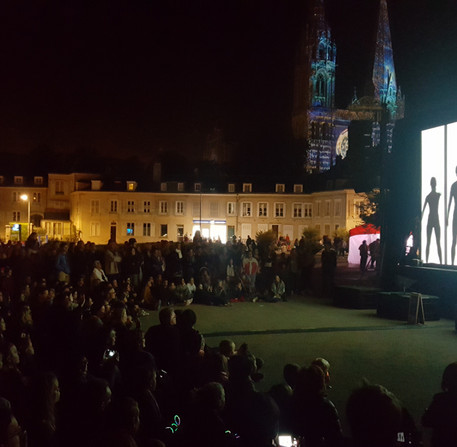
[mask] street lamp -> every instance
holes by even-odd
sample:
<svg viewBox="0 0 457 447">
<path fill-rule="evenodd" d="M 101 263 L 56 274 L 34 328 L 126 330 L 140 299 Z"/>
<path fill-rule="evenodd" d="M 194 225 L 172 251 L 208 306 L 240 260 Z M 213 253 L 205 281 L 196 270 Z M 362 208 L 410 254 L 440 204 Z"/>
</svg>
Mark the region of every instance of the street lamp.
<svg viewBox="0 0 457 447">
<path fill-rule="evenodd" d="M 28 209 L 27 229 L 27 234 L 29 237 L 30 233 L 30 207 L 31 205 L 29 197 L 27 194 L 22 194 L 20 197 L 21 200 L 26 201 L 27 201 Z"/>
</svg>

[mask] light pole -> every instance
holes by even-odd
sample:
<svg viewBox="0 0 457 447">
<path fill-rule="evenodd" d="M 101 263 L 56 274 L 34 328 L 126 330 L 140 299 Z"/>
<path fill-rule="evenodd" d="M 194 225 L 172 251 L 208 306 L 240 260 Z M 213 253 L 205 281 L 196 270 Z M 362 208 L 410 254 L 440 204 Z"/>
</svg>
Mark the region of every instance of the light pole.
<svg viewBox="0 0 457 447">
<path fill-rule="evenodd" d="M 28 209 L 27 228 L 27 234 L 29 237 L 30 233 L 30 209 L 31 205 L 29 196 L 26 194 L 22 194 L 20 197 L 21 200 L 26 201 L 27 201 Z"/>
</svg>

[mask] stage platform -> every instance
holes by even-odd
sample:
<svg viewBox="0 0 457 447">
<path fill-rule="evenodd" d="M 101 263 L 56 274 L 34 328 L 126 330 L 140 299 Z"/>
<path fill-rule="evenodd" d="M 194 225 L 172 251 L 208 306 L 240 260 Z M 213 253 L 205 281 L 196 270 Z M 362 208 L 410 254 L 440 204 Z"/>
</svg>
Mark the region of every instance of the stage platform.
<svg viewBox="0 0 457 447">
<path fill-rule="evenodd" d="M 410 308 L 411 294 L 402 292 L 379 292 L 378 297 L 377 314 L 379 317 L 397 320 L 408 321 L 408 319 Z M 425 321 L 435 321 L 440 320 L 440 314 L 439 299 L 437 296 L 421 294 L 424 311 Z"/>
<path fill-rule="evenodd" d="M 382 289 L 374 287 L 343 285 L 335 287 L 334 304 L 340 307 L 359 309 L 377 309 L 378 294 L 383 291 Z"/>
<path fill-rule="evenodd" d="M 411 294 L 403 292 L 386 292 L 379 288 L 359 286 L 344 285 L 335 287 L 334 304 L 339 307 L 358 309 L 376 309 L 378 317 L 397 320 L 408 321 L 408 317 Z M 422 294 L 422 300 L 424 308 L 425 320 L 432 321 L 440 320 L 441 312 L 439 296 L 426 294 Z"/>
</svg>

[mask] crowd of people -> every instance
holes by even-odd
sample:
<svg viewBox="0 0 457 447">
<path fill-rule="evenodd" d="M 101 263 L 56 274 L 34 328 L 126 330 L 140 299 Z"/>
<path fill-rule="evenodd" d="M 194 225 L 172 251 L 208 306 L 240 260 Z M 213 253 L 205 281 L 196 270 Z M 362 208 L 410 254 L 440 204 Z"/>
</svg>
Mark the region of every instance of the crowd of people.
<svg viewBox="0 0 457 447">
<path fill-rule="evenodd" d="M 420 446 L 418 432 L 397 398 L 380 386 L 367 385 L 354 392 L 347 403 L 347 415 L 352 431 L 351 441 L 343 437 L 337 410 L 327 395 L 330 388 L 329 362 L 318 358 L 310 365 L 285 365 L 284 382 L 273 387 L 268 394 L 256 391 L 256 383 L 262 380 L 262 361 L 244 344 L 237 349 L 232 341 L 224 340 L 217 346 L 208 346 L 203 336 L 195 328 L 197 316 L 188 305 L 192 302 L 226 306 L 237 300 L 284 300 L 288 293 L 306 291 L 310 259 L 298 242 L 288 256 L 271 252 L 261 259 L 255 241 L 245 244 L 235 241 L 226 245 L 197 240 L 184 244 L 165 242 L 140 246 L 132 239 L 120 248 L 112 241 L 105 247 L 79 242 L 75 244 L 52 242 L 41 246 L 33 233 L 24 245 L 8 243 L 0 245 L 0 446 L 70 446 L 168 447 L 263 446 L 280 445 L 278 434 L 287 434 L 299 440 L 301 446 L 394 446 L 401 435 Z M 436 396 L 424 417 L 424 425 L 435 428 L 435 446 L 455 445 L 456 439 L 453 406 L 457 393 L 457 368 L 454 364 L 443 378 L 443 393 Z M 159 311 L 160 324 L 142 329 L 142 314 Z M 334 254 L 326 255 L 334 263 Z M 332 250 L 327 243 L 324 251 Z"/>
</svg>

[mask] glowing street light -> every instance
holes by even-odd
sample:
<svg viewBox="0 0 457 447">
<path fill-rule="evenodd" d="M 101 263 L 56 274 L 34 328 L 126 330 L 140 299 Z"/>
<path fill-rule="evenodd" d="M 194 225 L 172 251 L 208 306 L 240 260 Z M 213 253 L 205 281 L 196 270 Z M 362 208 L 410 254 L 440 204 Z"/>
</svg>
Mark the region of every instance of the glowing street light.
<svg viewBox="0 0 457 447">
<path fill-rule="evenodd" d="M 28 205 L 28 212 L 27 229 L 27 235 L 30 235 L 30 207 L 31 205 L 29 197 L 27 194 L 23 194 L 19 197 L 22 201 L 26 201 Z"/>
</svg>

